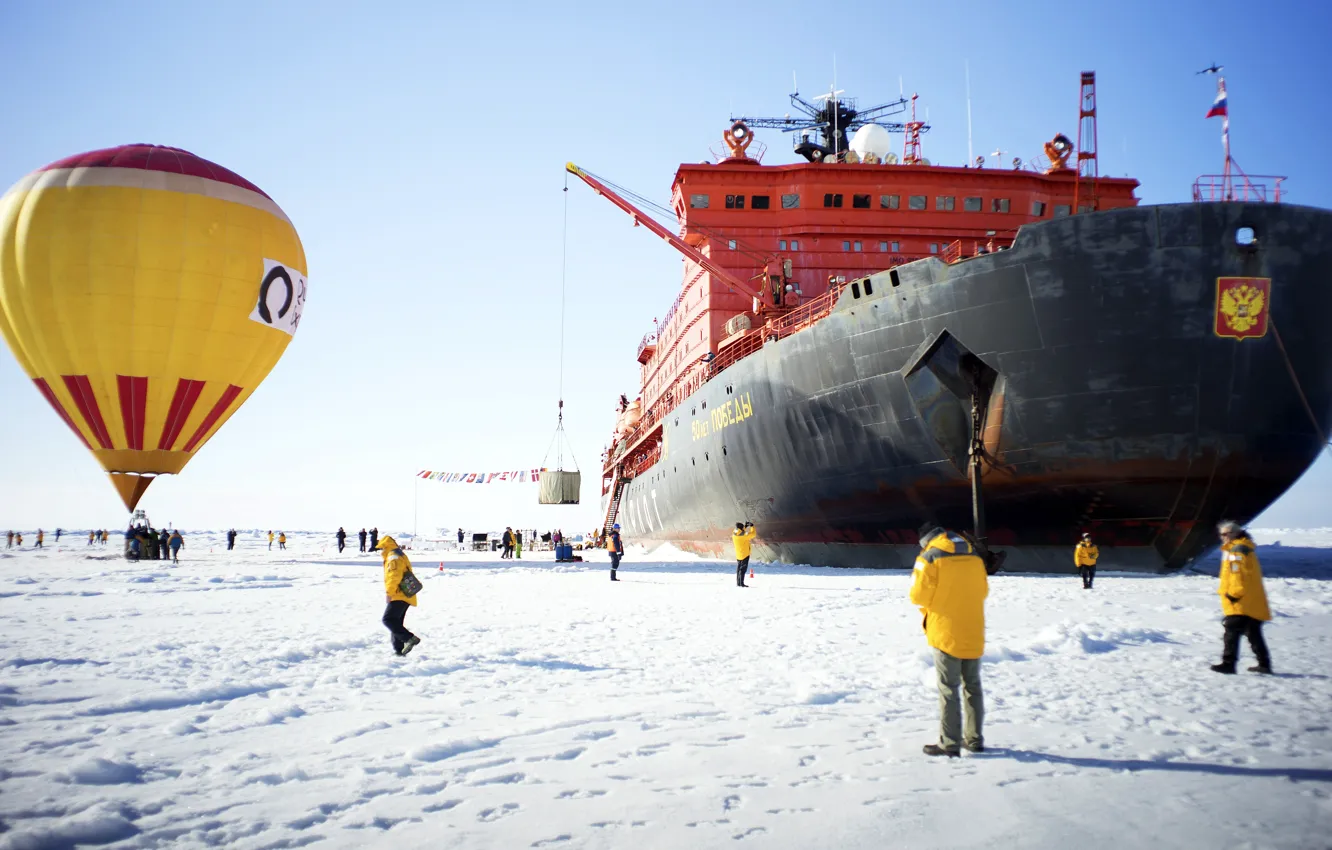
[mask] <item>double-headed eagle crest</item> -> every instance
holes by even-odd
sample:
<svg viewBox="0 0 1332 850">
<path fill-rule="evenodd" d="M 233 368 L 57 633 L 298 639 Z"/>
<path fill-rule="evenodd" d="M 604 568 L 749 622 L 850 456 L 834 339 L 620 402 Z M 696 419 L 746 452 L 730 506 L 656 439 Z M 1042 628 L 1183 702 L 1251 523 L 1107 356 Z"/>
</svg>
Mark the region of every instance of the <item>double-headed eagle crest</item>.
<svg viewBox="0 0 1332 850">
<path fill-rule="evenodd" d="M 1219 335 L 1237 338 L 1260 337 L 1266 334 L 1270 279 L 1264 278 L 1219 278 L 1215 332 Z"/>
</svg>

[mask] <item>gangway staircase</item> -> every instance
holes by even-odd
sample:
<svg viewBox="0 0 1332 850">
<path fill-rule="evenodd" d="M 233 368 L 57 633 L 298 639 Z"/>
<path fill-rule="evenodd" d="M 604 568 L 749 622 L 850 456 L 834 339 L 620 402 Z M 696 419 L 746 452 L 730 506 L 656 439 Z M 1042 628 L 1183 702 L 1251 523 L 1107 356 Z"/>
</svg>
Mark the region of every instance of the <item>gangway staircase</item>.
<svg viewBox="0 0 1332 850">
<path fill-rule="evenodd" d="M 614 481 L 611 491 L 611 497 L 608 503 L 607 513 L 603 525 L 603 534 L 609 534 L 616 521 L 619 505 L 624 491 L 631 479 L 621 476 L 621 467 L 616 465 L 614 475 Z"/>
</svg>

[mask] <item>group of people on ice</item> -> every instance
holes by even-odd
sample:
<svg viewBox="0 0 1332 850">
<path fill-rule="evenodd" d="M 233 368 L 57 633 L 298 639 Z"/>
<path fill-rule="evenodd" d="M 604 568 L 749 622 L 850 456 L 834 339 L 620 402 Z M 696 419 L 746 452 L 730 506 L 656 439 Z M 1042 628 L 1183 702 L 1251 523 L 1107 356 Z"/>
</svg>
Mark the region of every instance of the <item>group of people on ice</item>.
<svg viewBox="0 0 1332 850">
<path fill-rule="evenodd" d="M 963 749 L 976 753 L 985 751 L 983 728 L 985 709 L 980 667 L 985 645 L 985 601 L 988 595 L 988 571 L 984 560 L 966 536 L 928 522 L 918 530 L 920 552 L 915 560 L 909 600 L 922 614 L 922 629 L 933 654 L 941 717 L 938 740 L 924 746 L 923 751 L 928 756 L 958 757 Z M 1270 654 L 1262 634 L 1263 623 L 1271 619 L 1254 541 L 1240 524 L 1228 521 L 1218 524 L 1221 547 L 1220 594 L 1224 629 L 1222 661 L 1210 668 L 1221 674 L 1237 673 L 1240 637 L 1247 637 L 1257 662 L 1249 672 L 1272 674 Z M 377 542 L 382 554 L 387 607 L 382 619 L 390 634 L 395 654 L 407 655 L 421 640 L 403 625 L 408 608 L 416 606 L 421 583 L 413 575 L 409 558 L 390 536 Z M 737 586 L 746 587 L 745 576 L 757 530 L 752 522 L 737 522 L 732 538 L 735 553 Z M 1086 589 L 1092 589 L 1099 550 L 1086 533 L 1075 548 L 1074 560 Z M 611 562 L 610 580 L 615 582 L 625 547 L 618 522 L 604 535 L 603 543 Z"/>
<path fill-rule="evenodd" d="M 182 533 L 178 530 L 164 529 L 160 530 L 145 526 L 130 526 L 125 533 L 126 546 L 125 555 L 129 560 L 171 560 L 175 563 L 179 563 L 179 553 L 184 544 Z"/>
</svg>

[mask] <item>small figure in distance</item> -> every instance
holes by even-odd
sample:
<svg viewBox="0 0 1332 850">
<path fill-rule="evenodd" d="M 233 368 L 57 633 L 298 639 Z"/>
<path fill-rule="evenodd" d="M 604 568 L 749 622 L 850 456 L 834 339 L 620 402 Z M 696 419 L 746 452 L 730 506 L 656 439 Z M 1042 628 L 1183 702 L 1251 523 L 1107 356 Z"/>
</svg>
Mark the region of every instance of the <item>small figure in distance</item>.
<svg viewBox="0 0 1332 850">
<path fill-rule="evenodd" d="M 183 538 L 178 529 L 172 531 L 169 540 L 170 551 L 173 563 L 179 564 L 178 558 L 180 549 L 183 547 Z"/>
<path fill-rule="evenodd" d="M 367 532 L 365 528 L 362 528 L 359 532 L 360 552 L 366 552 Z"/>
<path fill-rule="evenodd" d="M 335 536 L 337 541 L 338 551 L 340 554 L 344 551 L 346 538 L 346 533 L 343 527 L 340 526 Z"/>
<path fill-rule="evenodd" d="M 1074 559 L 1082 579 L 1084 589 L 1092 589 L 1099 555 L 1098 547 L 1092 542 L 1090 533 L 1084 532 L 1081 539 L 1075 548 Z"/>
<path fill-rule="evenodd" d="M 737 522 L 733 536 L 733 544 L 737 561 L 736 579 L 738 587 L 749 587 L 744 583 L 745 574 L 748 568 L 750 558 L 752 541 L 756 538 L 757 530 L 752 522 Z"/>
<path fill-rule="evenodd" d="M 1235 521 L 1223 521 L 1217 526 L 1222 545 L 1219 593 L 1223 611 L 1224 634 L 1222 663 L 1210 666 L 1213 671 L 1225 674 L 1236 674 L 1240 636 L 1246 636 L 1258 663 L 1248 671 L 1266 674 L 1272 674 L 1270 654 L 1262 633 L 1262 623 L 1271 619 L 1255 544 L 1247 531 Z"/>
<path fill-rule="evenodd" d="M 624 552 L 623 543 L 620 531 L 620 526 L 617 522 L 612 528 L 611 532 L 605 536 L 605 545 L 611 561 L 611 581 L 619 581 L 616 574 Z"/>
</svg>

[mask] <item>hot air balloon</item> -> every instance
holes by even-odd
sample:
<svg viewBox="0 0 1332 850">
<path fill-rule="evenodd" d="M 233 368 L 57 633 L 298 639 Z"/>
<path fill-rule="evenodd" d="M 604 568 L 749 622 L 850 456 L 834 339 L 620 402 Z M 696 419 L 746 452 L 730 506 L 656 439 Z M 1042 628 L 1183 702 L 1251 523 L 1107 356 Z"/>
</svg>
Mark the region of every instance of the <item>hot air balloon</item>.
<svg viewBox="0 0 1332 850">
<path fill-rule="evenodd" d="M 0 198 L 0 332 L 40 393 L 104 468 L 128 509 L 133 510 L 155 475 L 178 473 L 256 389 L 280 358 L 299 325 L 307 294 L 306 259 L 296 230 L 278 205 L 255 185 L 219 165 L 177 148 L 138 144 L 74 155 L 27 175 Z"/>
</svg>

